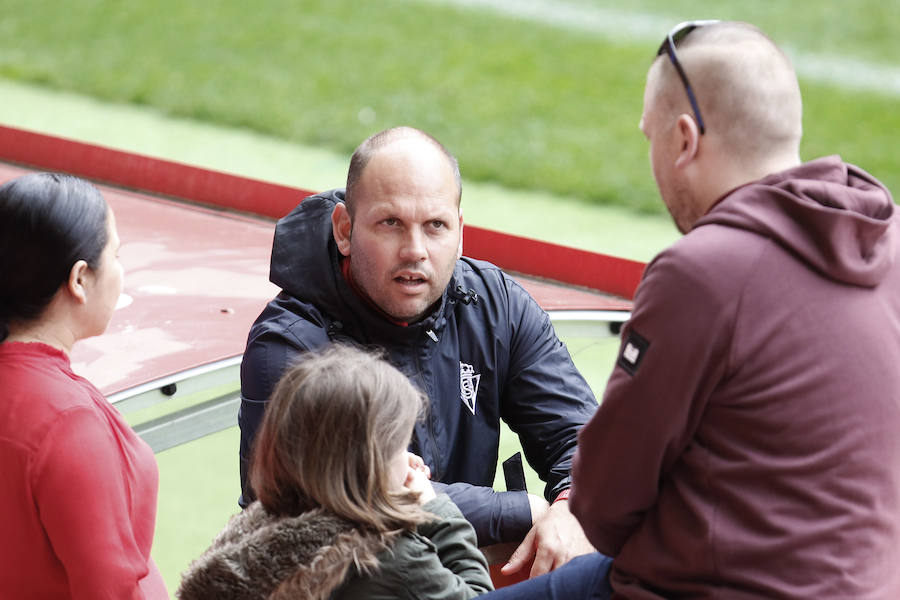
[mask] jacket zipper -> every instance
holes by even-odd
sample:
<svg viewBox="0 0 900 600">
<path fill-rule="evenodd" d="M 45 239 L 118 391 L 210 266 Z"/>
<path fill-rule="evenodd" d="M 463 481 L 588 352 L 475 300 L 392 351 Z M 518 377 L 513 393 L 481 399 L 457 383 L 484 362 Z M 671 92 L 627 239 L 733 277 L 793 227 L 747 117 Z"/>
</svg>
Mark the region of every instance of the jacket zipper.
<svg viewBox="0 0 900 600">
<path fill-rule="evenodd" d="M 434 457 L 435 464 L 435 468 L 438 472 L 434 474 L 439 480 L 444 475 L 441 467 L 442 461 L 432 424 L 435 413 L 429 410 L 429 416 L 426 426 L 429 438 L 432 445 L 432 453 Z M 421 373 L 422 371 L 418 344 L 415 344 L 413 353 L 415 360 L 416 371 Z M 434 343 L 438 343 L 438 338 L 432 329 L 427 329 L 426 334 Z M 433 383 L 429 380 L 425 380 L 426 387 L 431 387 Z M 426 353 L 428 348 L 422 348 Z"/>
</svg>

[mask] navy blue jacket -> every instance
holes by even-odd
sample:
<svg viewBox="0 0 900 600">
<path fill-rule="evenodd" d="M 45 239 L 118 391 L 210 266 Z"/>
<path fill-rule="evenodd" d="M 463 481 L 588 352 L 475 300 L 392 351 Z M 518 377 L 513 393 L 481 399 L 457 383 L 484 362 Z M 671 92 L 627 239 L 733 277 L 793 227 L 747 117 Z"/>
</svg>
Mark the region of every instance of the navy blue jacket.
<svg viewBox="0 0 900 600">
<path fill-rule="evenodd" d="M 241 369 L 242 399 L 240 412 L 242 505 L 253 498 L 247 484 L 247 458 L 266 403 L 286 365 L 302 353 L 338 340 L 384 349 L 388 359 L 426 393 L 430 402 L 426 418 L 416 424 L 411 449 L 428 463 L 434 480 L 448 483 L 459 482 L 490 487 L 495 479 L 501 418 L 519 437 L 527 460 L 546 483 L 545 496 L 551 500 L 569 485 L 569 472 L 578 430 L 595 412 L 597 404 L 589 386 L 576 369 L 564 344 L 558 339 L 547 315 L 524 289 L 492 264 L 467 258 L 459 259 L 437 311 L 419 322 L 405 327 L 391 323 L 351 289 L 340 272 L 340 256 L 332 236 L 331 214 L 335 204 L 343 199 L 343 190 L 335 190 L 308 197 L 277 224 L 273 246 L 270 279 L 283 290 L 268 305 L 251 328 Z M 481 544 L 522 535 L 530 527 L 530 511 L 525 494 L 483 496 L 493 491 L 452 485 L 447 491 L 476 528 Z"/>
</svg>

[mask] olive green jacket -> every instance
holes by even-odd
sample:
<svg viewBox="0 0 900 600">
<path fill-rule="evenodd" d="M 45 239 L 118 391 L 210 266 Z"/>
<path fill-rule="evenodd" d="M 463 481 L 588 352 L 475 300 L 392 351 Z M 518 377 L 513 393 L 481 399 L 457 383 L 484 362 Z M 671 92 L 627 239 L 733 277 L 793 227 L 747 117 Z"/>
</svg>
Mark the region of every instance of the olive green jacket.
<svg viewBox="0 0 900 600">
<path fill-rule="evenodd" d="M 353 524 L 321 510 L 310 511 L 297 517 L 273 518 L 256 501 L 232 519 L 206 552 L 193 562 L 184 576 L 176 596 L 182 600 L 236 600 L 240 599 L 279 600 L 321 599 L 344 600 L 371 599 L 462 600 L 472 598 L 492 589 L 485 559 L 477 547 L 474 530 L 447 496 L 442 493 L 423 507 L 437 519 L 420 524 L 415 531 L 404 532 L 386 544 L 380 537 L 356 528 Z"/>
</svg>

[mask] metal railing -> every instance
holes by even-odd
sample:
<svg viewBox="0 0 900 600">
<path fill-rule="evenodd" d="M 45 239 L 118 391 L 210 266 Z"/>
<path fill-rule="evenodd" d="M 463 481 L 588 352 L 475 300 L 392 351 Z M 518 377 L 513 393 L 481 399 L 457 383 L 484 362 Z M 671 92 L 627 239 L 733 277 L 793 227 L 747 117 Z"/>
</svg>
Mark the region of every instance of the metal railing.
<svg viewBox="0 0 900 600">
<path fill-rule="evenodd" d="M 151 447 L 156 453 L 218 432 L 236 425 L 238 409 L 240 405 L 239 380 L 240 363 L 242 356 L 238 355 L 227 359 L 167 376 L 112 395 L 108 398 L 126 418 L 137 420 L 132 425 L 135 430 Z M 558 335 L 563 339 L 570 336 L 600 338 L 618 335 L 621 326 L 631 315 L 626 311 L 575 311 L 557 310 L 548 312 Z M 141 412 L 152 416 L 141 419 Z"/>
</svg>

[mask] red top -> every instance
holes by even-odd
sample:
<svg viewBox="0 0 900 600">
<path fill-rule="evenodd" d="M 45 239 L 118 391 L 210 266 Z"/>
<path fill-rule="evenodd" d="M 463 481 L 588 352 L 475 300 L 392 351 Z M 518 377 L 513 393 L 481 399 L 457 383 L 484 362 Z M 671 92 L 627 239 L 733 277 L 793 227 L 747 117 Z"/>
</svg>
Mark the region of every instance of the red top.
<svg viewBox="0 0 900 600">
<path fill-rule="evenodd" d="M 0 344 L 0 400 L 4 417 L 0 420 L 0 556 L 0 597 L 109 600 L 168 598 L 162 579 L 150 555 L 155 522 L 158 476 L 154 454 L 92 384 L 72 372 L 66 354 L 45 344 L 9 342 Z"/>
</svg>

